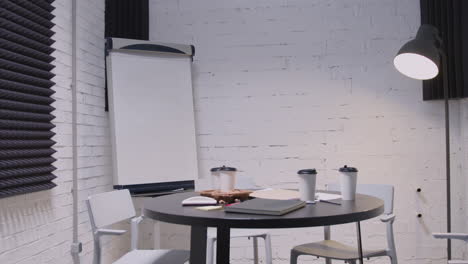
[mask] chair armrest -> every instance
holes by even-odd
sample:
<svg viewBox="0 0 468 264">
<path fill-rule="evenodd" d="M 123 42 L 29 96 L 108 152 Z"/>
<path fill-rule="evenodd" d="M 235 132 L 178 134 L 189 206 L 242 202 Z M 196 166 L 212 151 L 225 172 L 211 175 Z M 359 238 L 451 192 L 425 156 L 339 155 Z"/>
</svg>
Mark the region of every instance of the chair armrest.
<svg viewBox="0 0 468 264">
<path fill-rule="evenodd" d="M 97 235 L 122 235 L 128 231 L 124 230 L 108 229 L 97 229 L 96 232 Z"/>
<path fill-rule="evenodd" d="M 456 239 L 461 240 L 468 241 L 468 234 L 464 233 L 432 233 L 433 237 L 439 239 Z"/>
<path fill-rule="evenodd" d="M 144 218 L 142 214 L 141 216 L 135 217 L 131 219 L 131 250 L 136 250 L 138 247 L 139 233 L 138 229 L 139 230 L 138 226 Z"/>
<path fill-rule="evenodd" d="M 387 222 L 391 222 L 390 223 L 394 221 L 396 216 L 393 214 L 387 214 L 389 215 L 385 215 L 380 218 L 381 221 L 385 223 Z"/>
<path fill-rule="evenodd" d="M 131 219 L 131 224 L 135 224 L 138 225 L 144 218 L 144 217 L 142 214 L 141 216 L 135 217 Z"/>
</svg>

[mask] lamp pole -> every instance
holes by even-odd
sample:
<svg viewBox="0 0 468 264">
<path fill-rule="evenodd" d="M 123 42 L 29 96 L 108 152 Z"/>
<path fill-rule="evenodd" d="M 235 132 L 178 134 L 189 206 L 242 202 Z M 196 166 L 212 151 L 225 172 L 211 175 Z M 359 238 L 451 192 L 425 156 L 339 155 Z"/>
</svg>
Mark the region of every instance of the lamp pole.
<svg viewBox="0 0 468 264">
<path fill-rule="evenodd" d="M 394 64 L 398 71 L 407 76 L 414 79 L 423 80 L 432 79 L 442 72 L 445 109 L 445 129 L 446 183 L 446 201 L 447 209 L 446 213 L 447 225 L 447 232 L 451 233 L 451 185 L 450 152 L 450 127 L 449 104 L 449 88 L 447 55 L 443 49 L 443 40 L 437 28 L 428 24 L 423 24 L 419 28 L 415 38 L 404 44 L 400 49 L 394 59 Z M 447 258 L 451 261 L 451 240 L 447 238 Z M 442 65 L 442 71 L 439 69 Z"/>
<path fill-rule="evenodd" d="M 443 70 L 443 84 L 445 107 L 445 125 L 446 165 L 446 190 L 447 212 L 447 232 L 450 233 L 451 231 L 451 184 L 450 153 L 450 132 L 449 99 L 448 76 L 448 68 L 447 57 L 444 50 L 441 48 L 439 48 Z M 451 260 L 451 240 L 447 238 L 447 256 L 448 260 Z"/>
</svg>

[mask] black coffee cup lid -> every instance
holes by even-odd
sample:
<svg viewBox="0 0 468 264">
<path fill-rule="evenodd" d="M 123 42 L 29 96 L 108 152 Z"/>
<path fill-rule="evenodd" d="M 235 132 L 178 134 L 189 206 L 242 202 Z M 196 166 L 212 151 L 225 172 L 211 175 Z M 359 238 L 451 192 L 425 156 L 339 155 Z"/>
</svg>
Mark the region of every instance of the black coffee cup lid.
<svg viewBox="0 0 468 264">
<path fill-rule="evenodd" d="M 296 173 L 301 175 L 308 174 L 317 174 L 317 173 L 316 169 L 304 169 L 300 170 Z"/>
<path fill-rule="evenodd" d="M 237 171 L 237 169 L 233 167 L 227 167 L 223 165 L 222 167 L 218 167 L 212 168 L 210 170 L 211 172 L 222 171 Z"/>
<path fill-rule="evenodd" d="M 343 165 L 345 166 L 339 169 L 340 172 L 358 172 L 357 168 L 353 167 L 348 167 L 347 165 Z"/>
</svg>

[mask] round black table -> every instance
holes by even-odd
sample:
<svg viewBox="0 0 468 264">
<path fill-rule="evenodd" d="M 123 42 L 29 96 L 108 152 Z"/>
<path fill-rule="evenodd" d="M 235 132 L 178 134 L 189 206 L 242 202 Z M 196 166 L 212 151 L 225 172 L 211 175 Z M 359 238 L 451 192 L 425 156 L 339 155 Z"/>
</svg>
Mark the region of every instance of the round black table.
<svg viewBox="0 0 468 264">
<path fill-rule="evenodd" d="M 360 222 L 380 215 L 384 210 L 384 202 L 378 198 L 357 193 L 355 201 L 340 201 L 341 205 L 322 202 L 307 205 L 300 209 L 282 216 L 276 216 L 230 213 L 223 212 L 225 210 L 207 211 L 196 210 L 194 206 L 182 206 L 181 201 L 188 198 L 199 194 L 194 192 L 186 192 L 148 199 L 144 203 L 144 215 L 155 220 L 171 223 L 191 226 L 191 242 L 190 263 L 201 264 L 206 264 L 206 251 L 207 227 L 217 227 L 217 254 L 216 259 L 218 264 L 229 264 L 230 228 L 290 228 L 324 226 L 356 222 L 357 226 L 358 246 L 362 264 L 362 248 Z"/>
</svg>

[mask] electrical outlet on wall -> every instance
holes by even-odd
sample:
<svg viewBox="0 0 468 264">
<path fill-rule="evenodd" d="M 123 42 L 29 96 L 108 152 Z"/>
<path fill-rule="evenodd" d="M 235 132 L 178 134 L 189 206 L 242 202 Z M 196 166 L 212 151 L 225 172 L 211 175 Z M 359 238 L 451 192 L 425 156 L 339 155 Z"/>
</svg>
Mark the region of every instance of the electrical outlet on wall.
<svg viewBox="0 0 468 264">
<path fill-rule="evenodd" d="M 76 242 L 78 243 L 72 243 L 71 248 L 71 253 L 74 254 L 78 254 L 82 252 L 82 243 L 80 242 Z"/>
</svg>

